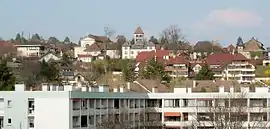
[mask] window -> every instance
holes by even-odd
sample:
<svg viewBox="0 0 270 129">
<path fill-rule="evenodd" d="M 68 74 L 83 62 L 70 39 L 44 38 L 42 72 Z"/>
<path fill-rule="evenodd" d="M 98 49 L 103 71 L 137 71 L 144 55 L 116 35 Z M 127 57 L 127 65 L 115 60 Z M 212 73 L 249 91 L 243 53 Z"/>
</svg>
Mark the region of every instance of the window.
<svg viewBox="0 0 270 129">
<path fill-rule="evenodd" d="M 12 123 L 11 118 L 8 118 L 8 124 L 11 124 Z"/>
<path fill-rule="evenodd" d="M 12 105 L 12 104 L 11 100 L 8 100 L 7 105 L 9 107 L 13 106 Z"/>
</svg>

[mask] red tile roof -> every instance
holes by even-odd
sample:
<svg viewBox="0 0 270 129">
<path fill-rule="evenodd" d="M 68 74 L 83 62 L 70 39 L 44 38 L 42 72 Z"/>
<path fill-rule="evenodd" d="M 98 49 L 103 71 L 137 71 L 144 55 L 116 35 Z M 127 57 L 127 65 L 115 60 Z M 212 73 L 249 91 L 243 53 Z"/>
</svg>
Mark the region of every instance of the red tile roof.
<svg viewBox="0 0 270 129">
<path fill-rule="evenodd" d="M 223 53 L 214 53 L 216 54 L 209 55 L 206 60 L 207 64 L 210 65 L 224 65 L 232 62 L 233 61 L 242 61 L 249 60 L 246 57 L 241 54 L 237 54 Z"/>
<path fill-rule="evenodd" d="M 188 64 L 188 61 L 182 56 L 176 56 L 174 57 L 170 57 L 167 62 L 167 64 Z"/>
<path fill-rule="evenodd" d="M 150 59 L 155 57 L 155 56 L 159 59 L 163 59 L 163 57 L 170 54 L 170 51 L 168 50 L 158 50 L 154 51 L 142 52 L 138 53 L 138 54 L 136 58 L 136 62 L 144 62 Z"/>
<path fill-rule="evenodd" d="M 135 34 L 144 34 L 144 33 L 141 27 L 137 27 L 134 33 Z"/>
</svg>

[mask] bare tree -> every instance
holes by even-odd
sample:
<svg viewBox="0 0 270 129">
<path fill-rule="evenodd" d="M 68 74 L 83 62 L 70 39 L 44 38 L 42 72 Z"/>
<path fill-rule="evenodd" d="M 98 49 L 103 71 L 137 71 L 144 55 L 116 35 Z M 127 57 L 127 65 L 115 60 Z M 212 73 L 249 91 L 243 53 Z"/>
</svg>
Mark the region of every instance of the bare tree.
<svg viewBox="0 0 270 129">
<path fill-rule="evenodd" d="M 110 39 L 115 33 L 115 31 L 111 29 L 108 28 L 110 27 L 104 27 L 104 31 L 107 38 L 106 42 L 105 40 L 103 47 L 104 45 L 104 60 L 107 61 L 107 44 L 110 43 Z M 104 65 L 105 73 L 107 72 L 107 65 Z"/>
<path fill-rule="evenodd" d="M 248 98 L 246 93 L 240 93 L 233 93 L 226 97 L 227 96 L 214 97 L 217 99 L 209 100 L 197 100 L 197 106 L 196 104 L 197 109 L 196 114 L 193 121 L 192 120 L 190 128 L 195 129 L 205 129 L 203 128 L 212 129 L 247 129 L 268 128 L 267 116 L 267 112 L 262 109 L 267 107 L 267 100 L 262 100 L 264 99 L 258 100 L 250 100 L 250 104 L 248 106 Z"/>
<path fill-rule="evenodd" d="M 161 42 L 166 44 L 167 43 L 177 43 L 182 40 L 184 39 L 184 37 L 181 32 L 181 31 L 180 27 L 179 29 L 177 25 L 173 25 L 169 26 L 170 27 L 164 29 L 161 34 Z"/>
</svg>

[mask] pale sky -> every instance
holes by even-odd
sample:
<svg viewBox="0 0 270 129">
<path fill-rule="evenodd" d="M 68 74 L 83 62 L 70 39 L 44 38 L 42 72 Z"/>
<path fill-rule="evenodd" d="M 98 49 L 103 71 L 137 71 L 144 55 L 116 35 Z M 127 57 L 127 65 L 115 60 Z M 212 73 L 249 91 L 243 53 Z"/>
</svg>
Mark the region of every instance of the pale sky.
<svg viewBox="0 0 270 129">
<path fill-rule="evenodd" d="M 147 36 L 158 36 L 163 29 L 171 25 L 177 25 L 181 28 L 183 33 L 189 41 L 194 42 L 198 40 L 219 40 L 223 45 L 235 44 L 237 37 L 242 36 L 245 41 L 252 37 L 256 37 L 266 45 L 264 46 L 270 46 L 270 33 L 268 32 L 270 28 L 270 1 L 268 0 L 165 0 L 91 0 L 0 0 L 0 37 L 7 39 L 15 37 L 17 32 L 23 31 L 26 35 L 29 33 L 38 33 L 44 37 L 55 36 L 59 39 L 64 39 L 65 36 L 69 36 L 73 41 L 77 41 L 81 37 L 89 33 L 99 35 L 104 35 L 103 27 L 107 26 L 112 29 L 118 34 L 122 34 L 131 39 L 133 32 L 137 26 L 141 26 L 145 32 Z"/>
</svg>

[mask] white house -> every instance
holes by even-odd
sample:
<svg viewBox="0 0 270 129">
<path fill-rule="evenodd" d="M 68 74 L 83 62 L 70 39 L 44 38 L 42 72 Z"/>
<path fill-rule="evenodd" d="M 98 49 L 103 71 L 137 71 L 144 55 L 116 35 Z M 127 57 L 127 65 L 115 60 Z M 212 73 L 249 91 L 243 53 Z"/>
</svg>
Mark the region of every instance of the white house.
<svg viewBox="0 0 270 129">
<path fill-rule="evenodd" d="M 83 62 L 86 61 L 90 61 L 91 60 L 86 59 L 87 60 L 81 60 L 81 57 L 77 57 L 80 55 L 89 55 L 93 56 L 91 58 L 95 57 L 103 53 L 105 49 L 107 50 L 106 53 L 110 58 L 116 58 L 116 59 L 120 58 L 119 51 L 116 43 L 107 43 L 105 47 L 104 41 L 108 39 L 106 38 L 105 40 L 104 36 L 97 36 L 89 35 L 88 37 L 84 37 L 82 40 L 84 39 L 86 40 L 82 42 L 82 41 L 80 42 L 80 46 L 76 47 L 74 47 L 74 57 Z M 91 59 L 92 62 L 93 59 Z M 83 58 L 85 58 L 84 56 Z M 88 58 L 90 58 L 89 56 Z M 94 39 L 96 40 L 93 40 Z"/>
<path fill-rule="evenodd" d="M 43 55 L 39 60 L 41 63 L 44 59 L 45 62 L 47 62 L 51 60 L 57 61 L 61 59 L 52 53 L 50 52 L 48 53 Z"/>
<path fill-rule="evenodd" d="M 39 44 L 15 44 L 14 46 L 16 47 L 18 55 L 20 56 L 29 57 L 39 57 L 43 55 L 44 53 L 44 49 L 45 47 L 43 45 Z"/>
<path fill-rule="evenodd" d="M 139 53 L 145 51 L 152 51 L 156 49 L 155 44 L 154 44 L 151 42 L 145 41 L 144 33 L 142 29 L 140 28 L 142 27 L 137 27 L 137 28 L 134 33 L 134 44 L 132 44 L 128 42 L 124 44 L 123 43 L 122 50 L 122 58 L 125 59 L 135 59 L 138 54 Z"/>
</svg>

